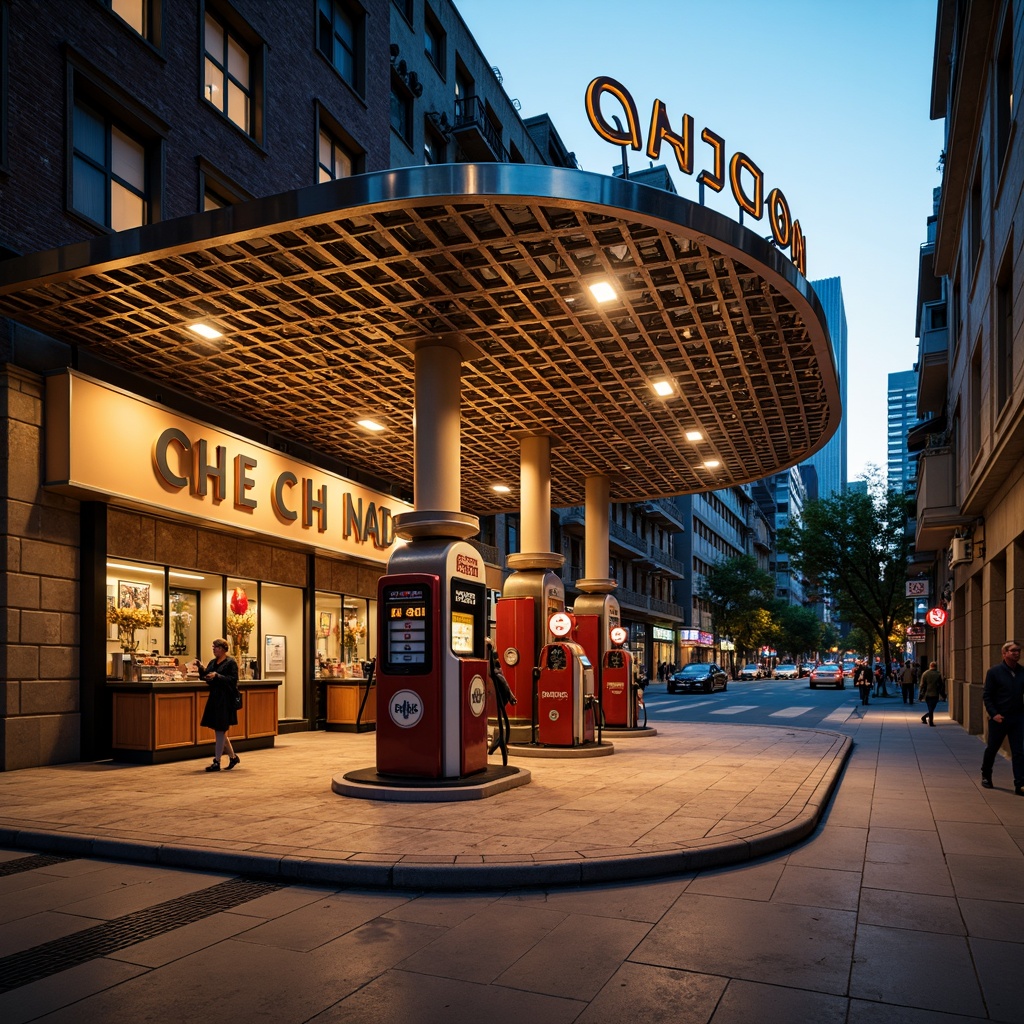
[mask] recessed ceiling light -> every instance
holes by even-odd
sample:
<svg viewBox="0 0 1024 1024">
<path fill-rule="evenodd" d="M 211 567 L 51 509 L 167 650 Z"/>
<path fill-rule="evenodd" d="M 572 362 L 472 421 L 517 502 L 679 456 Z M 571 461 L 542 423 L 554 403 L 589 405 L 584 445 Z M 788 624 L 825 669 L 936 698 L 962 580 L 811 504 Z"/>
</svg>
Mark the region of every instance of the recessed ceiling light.
<svg viewBox="0 0 1024 1024">
<path fill-rule="evenodd" d="M 497 493 L 506 494 L 511 493 L 511 489 L 509 486 L 502 484 L 494 484 L 491 489 Z"/>
<path fill-rule="evenodd" d="M 370 432 L 381 432 L 386 429 L 384 426 L 370 419 L 364 419 L 357 421 L 357 425 Z"/>
<path fill-rule="evenodd" d="M 685 436 L 688 441 L 695 442 L 703 440 L 703 436 L 701 432 L 696 430 L 685 431 Z"/>
<path fill-rule="evenodd" d="M 214 339 L 222 337 L 222 333 L 207 324 L 201 323 L 190 324 L 188 329 L 200 336 L 207 339 Z"/>
<path fill-rule="evenodd" d="M 720 460 L 707 460 L 703 462 L 703 466 L 710 469 L 720 467 Z"/>
<path fill-rule="evenodd" d="M 662 380 L 653 383 L 652 387 L 656 394 L 662 397 L 666 397 L 674 394 L 674 388 L 671 382 L 667 380 Z"/>
<path fill-rule="evenodd" d="M 590 285 L 589 287 L 595 299 L 599 302 L 607 302 L 616 298 L 617 296 L 615 291 L 610 284 L 604 281 L 600 281 Z"/>
</svg>

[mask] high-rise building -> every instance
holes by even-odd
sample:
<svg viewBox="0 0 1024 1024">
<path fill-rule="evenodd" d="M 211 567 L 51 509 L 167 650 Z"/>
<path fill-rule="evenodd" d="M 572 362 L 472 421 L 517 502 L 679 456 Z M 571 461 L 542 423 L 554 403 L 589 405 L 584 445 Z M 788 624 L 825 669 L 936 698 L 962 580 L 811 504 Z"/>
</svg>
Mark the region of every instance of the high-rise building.
<svg viewBox="0 0 1024 1024">
<path fill-rule="evenodd" d="M 917 398 L 918 374 L 916 370 L 907 370 L 888 374 L 887 431 L 887 478 L 889 487 L 902 493 L 913 491 L 916 486 L 916 457 L 912 461 L 908 447 L 908 433 L 917 421 Z"/>
<path fill-rule="evenodd" d="M 823 499 L 845 490 L 847 483 L 847 427 L 849 411 L 847 360 L 847 323 L 840 277 L 833 277 L 810 282 L 823 306 L 830 333 L 839 376 L 843 415 L 839 428 L 824 447 L 808 460 L 817 472 L 818 490 L 817 496 Z"/>
</svg>

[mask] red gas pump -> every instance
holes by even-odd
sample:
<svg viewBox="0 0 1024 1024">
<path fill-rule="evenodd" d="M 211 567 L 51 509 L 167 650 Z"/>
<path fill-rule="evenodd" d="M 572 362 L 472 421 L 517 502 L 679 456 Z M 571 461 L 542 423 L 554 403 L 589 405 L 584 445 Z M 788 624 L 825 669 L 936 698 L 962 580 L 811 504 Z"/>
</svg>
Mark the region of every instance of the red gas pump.
<svg viewBox="0 0 1024 1024">
<path fill-rule="evenodd" d="M 634 728 L 637 724 L 636 705 L 633 693 L 633 669 L 631 652 L 622 648 L 628 637 L 628 631 L 623 627 L 614 625 L 608 634 L 612 647 L 604 654 L 602 668 L 602 689 L 601 702 L 606 727 Z"/>
<path fill-rule="evenodd" d="M 597 711 L 594 690 L 594 671 L 582 646 L 569 638 L 576 623 L 571 613 L 557 612 L 549 618 L 548 629 L 557 640 L 542 647 L 539 662 L 537 692 L 537 741 L 542 745 L 571 747 L 594 741 Z"/>
<path fill-rule="evenodd" d="M 378 624 L 376 765 L 378 774 L 432 778 L 456 778 L 482 771 L 487 768 L 486 662 L 485 658 L 486 598 L 482 560 L 475 548 L 463 541 L 429 539 L 416 541 L 392 555 L 388 573 L 378 583 Z"/>
</svg>

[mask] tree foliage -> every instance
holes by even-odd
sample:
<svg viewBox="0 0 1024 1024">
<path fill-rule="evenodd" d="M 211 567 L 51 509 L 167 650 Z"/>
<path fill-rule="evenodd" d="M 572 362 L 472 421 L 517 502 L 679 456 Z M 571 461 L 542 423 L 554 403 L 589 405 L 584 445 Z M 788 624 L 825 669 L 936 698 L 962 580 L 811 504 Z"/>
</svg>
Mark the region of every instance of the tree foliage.
<svg viewBox="0 0 1024 1024">
<path fill-rule="evenodd" d="M 774 598 L 775 582 L 771 574 L 759 568 L 755 558 L 750 555 L 742 555 L 734 558 L 726 559 L 711 567 L 701 580 L 699 596 L 708 603 L 712 616 L 712 628 L 717 635 L 732 637 L 741 661 L 748 657 L 751 651 L 764 642 L 764 637 L 771 624 L 771 616 L 765 611 Z"/>
<path fill-rule="evenodd" d="M 905 596 L 906 564 L 909 543 L 906 531 L 907 497 L 893 490 L 883 490 L 876 479 L 870 483 L 867 494 L 846 493 L 806 502 L 799 521 L 791 521 L 778 535 L 779 548 L 790 553 L 791 562 L 817 587 L 833 596 L 840 618 L 860 628 L 880 642 L 886 662 L 891 661 L 890 638 L 912 619 L 912 602 Z"/>
</svg>

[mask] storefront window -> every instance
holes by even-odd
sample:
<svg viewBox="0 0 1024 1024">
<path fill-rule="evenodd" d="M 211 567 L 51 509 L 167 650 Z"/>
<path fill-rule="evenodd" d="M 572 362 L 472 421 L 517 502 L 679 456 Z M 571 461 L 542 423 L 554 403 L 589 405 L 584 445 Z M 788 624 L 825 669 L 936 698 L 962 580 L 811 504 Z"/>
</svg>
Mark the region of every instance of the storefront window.
<svg viewBox="0 0 1024 1024">
<path fill-rule="evenodd" d="M 316 673 L 319 678 L 339 678 L 362 677 L 365 664 L 376 649 L 375 601 L 319 591 L 316 596 L 315 620 L 316 624 Z"/>
<path fill-rule="evenodd" d="M 240 677 L 244 679 L 256 678 L 259 668 L 257 659 L 259 634 L 258 625 L 258 586 L 257 581 L 228 576 L 226 588 L 225 631 L 224 636 L 228 639 L 230 653 L 238 663 Z"/>
</svg>

